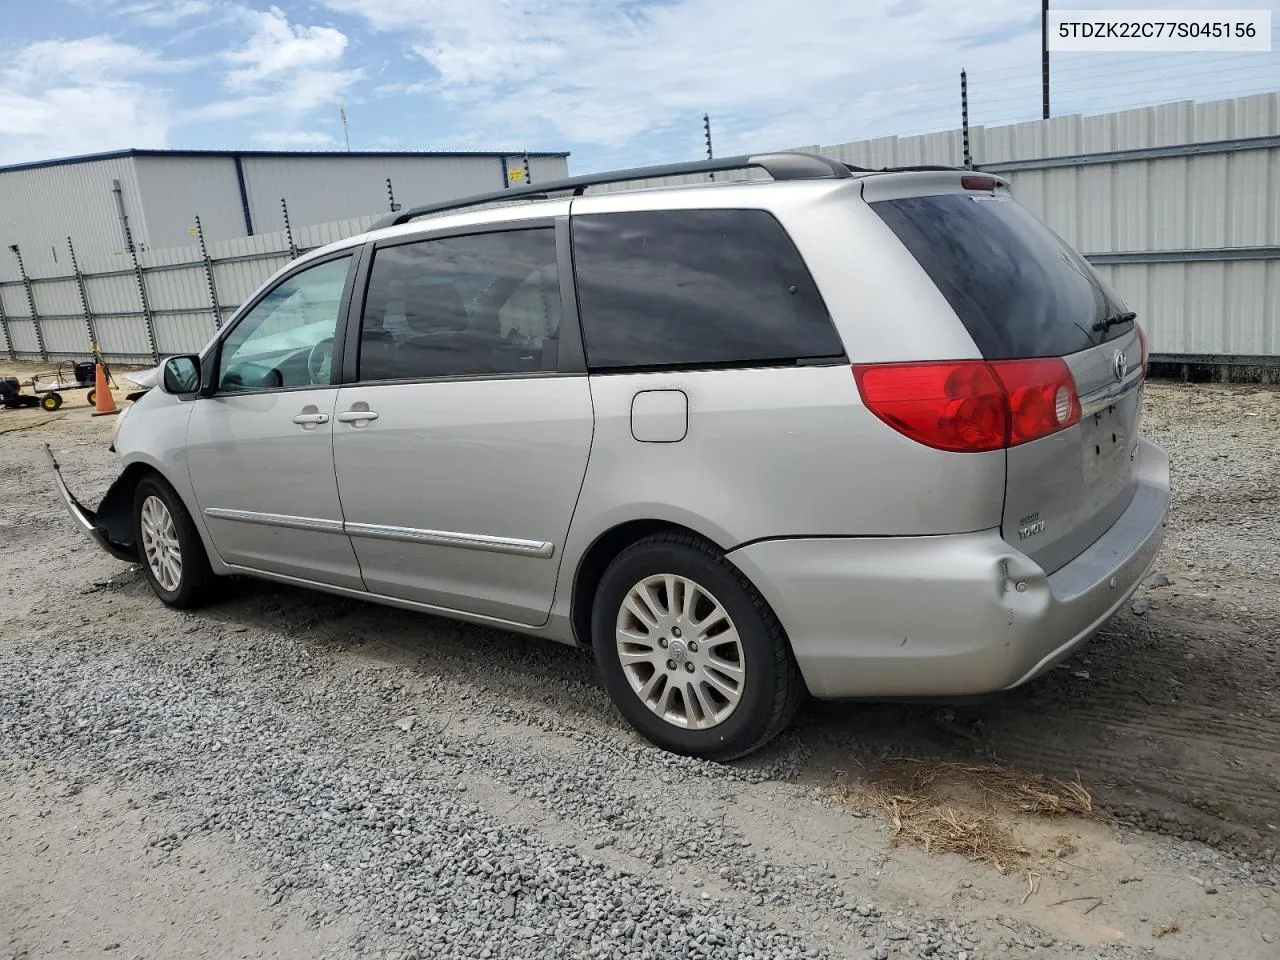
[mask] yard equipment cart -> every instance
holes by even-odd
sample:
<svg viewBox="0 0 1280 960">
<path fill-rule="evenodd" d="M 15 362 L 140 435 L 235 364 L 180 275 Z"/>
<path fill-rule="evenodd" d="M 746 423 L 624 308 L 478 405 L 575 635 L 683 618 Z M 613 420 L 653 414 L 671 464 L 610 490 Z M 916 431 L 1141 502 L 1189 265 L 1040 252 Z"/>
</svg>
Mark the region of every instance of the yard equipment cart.
<svg viewBox="0 0 1280 960">
<path fill-rule="evenodd" d="M 90 407 L 96 405 L 96 362 L 101 362 L 101 354 L 94 350 L 98 360 L 78 361 L 64 361 L 54 370 L 36 374 L 24 383 L 13 377 L 0 378 L 0 405 L 7 408 L 30 407 L 39 405 L 48 411 L 57 411 L 64 403 L 62 391 L 88 390 L 86 401 Z M 108 366 L 103 362 L 104 371 L 109 385 L 114 383 Z M 21 388 L 28 385 L 36 396 L 22 395 Z"/>
</svg>

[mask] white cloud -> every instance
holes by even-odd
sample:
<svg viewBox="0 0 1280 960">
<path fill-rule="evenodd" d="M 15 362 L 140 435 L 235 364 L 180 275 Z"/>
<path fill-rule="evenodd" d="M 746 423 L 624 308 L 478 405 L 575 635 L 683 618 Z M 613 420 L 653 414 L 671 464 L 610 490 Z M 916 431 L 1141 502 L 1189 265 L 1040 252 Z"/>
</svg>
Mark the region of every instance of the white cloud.
<svg viewBox="0 0 1280 960">
<path fill-rule="evenodd" d="M 0 162 L 14 162 L 128 147 L 163 147 L 167 141 L 170 113 L 167 91 L 143 80 L 147 75 L 179 69 L 181 65 L 163 61 L 149 51 L 102 36 L 77 39 L 41 41 L 19 49 L 0 70 Z"/>
<path fill-rule="evenodd" d="M 348 38 L 340 31 L 332 27 L 291 25 L 281 8 L 274 7 L 266 11 L 246 11 L 244 16 L 254 27 L 246 46 L 228 53 L 225 58 L 237 67 L 227 75 L 227 85 L 233 89 L 250 89 L 267 80 L 339 62 L 348 44 Z"/>
<path fill-rule="evenodd" d="M 349 41 L 341 31 L 329 26 L 306 26 L 293 24 L 279 7 L 263 11 L 242 10 L 240 19 L 251 31 L 243 45 L 223 53 L 221 58 L 228 67 L 222 82 L 231 96 L 202 104 L 183 114 L 187 122 L 218 120 L 260 120 L 272 124 L 269 130 L 253 135 L 284 143 L 284 138 L 293 137 L 299 145 L 321 137 L 333 143 L 332 135 L 300 129 L 320 109 L 325 109 L 336 122 L 337 102 L 364 77 L 361 69 L 344 69 L 341 62 Z"/>
<path fill-rule="evenodd" d="M 261 115 L 272 116 L 277 122 L 284 119 L 297 123 L 306 114 L 321 108 L 329 109 L 336 116 L 338 105 L 345 92 L 363 76 L 360 70 L 334 71 L 302 70 L 258 92 L 207 103 L 187 111 L 185 118 L 192 120 L 216 120 L 239 119 Z"/>
<path fill-rule="evenodd" d="M 162 67 L 162 62 L 150 51 L 103 36 L 96 36 L 69 40 L 54 40 L 31 43 L 16 54 L 4 70 L 4 75 L 12 82 L 35 84 L 45 81 L 87 82 L 124 75 L 134 75 Z"/>
<path fill-rule="evenodd" d="M 279 8 L 257 11 L 222 0 L 182 0 L 168 4 L 147 0 L 121 0 L 98 8 L 156 26 L 180 20 L 203 26 L 214 22 L 238 32 L 242 39 L 230 49 L 184 60 L 167 59 L 153 48 L 103 35 L 33 42 L 0 55 L 0 164 L 129 147 L 163 148 L 175 127 L 210 121 L 242 121 L 259 142 L 316 146 L 334 143 L 332 134 L 307 128 L 320 110 L 328 111 L 330 126 L 336 126 L 337 101 L 364 75 L 359 69 L 344 69 L 342 62 L 348 38 L 334 27 L 293 25 Z M 174 73 L 220 66 L 224 97 L 210 96 L 210 84 L 182 87 L 192 106 L 176 107 L 176 95 L 165 87 Z"/>
</svg>

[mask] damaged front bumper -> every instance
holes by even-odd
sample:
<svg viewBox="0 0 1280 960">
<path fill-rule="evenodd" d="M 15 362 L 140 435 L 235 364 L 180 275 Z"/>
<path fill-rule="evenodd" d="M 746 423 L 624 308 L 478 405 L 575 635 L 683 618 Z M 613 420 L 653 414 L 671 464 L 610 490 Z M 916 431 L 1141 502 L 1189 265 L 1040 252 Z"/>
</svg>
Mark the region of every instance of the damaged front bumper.
<svg viewBox="0 0 1280 960">
<path fill-rule="evenodd" d="M 71 494 L 61 474 L 60 467 L 50 447 L 46 443 L 46 451 L 52 468 L 55 485 L 75 525 L 91 538 L 108 554 L 123 561 L 133 563 L 139 562 L 136 547 L 133 542 L 132 529 L 129 507 L 125 502 L 123 476 L 112 485 L 96 512 L 85 507 Z"/>
</svg>

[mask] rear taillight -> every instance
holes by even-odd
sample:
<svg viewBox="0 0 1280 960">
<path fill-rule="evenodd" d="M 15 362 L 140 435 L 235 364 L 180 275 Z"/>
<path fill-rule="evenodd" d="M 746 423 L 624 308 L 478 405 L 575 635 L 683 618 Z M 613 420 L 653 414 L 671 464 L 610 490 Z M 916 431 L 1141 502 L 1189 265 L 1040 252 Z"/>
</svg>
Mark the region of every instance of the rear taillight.
<svg viewBox="0 0 1280 960">
<path fill-rule="evenodd" d="M 1050 435 L 1079 421 L 1081 413 L 1075 383 L 1065 362 L 1059 358 L 1003 361 L 964 361 L 854 365 L 853 372 L 864 403 L 871 412 L 903 435 L 934 448 L 958 452 L 983 452 L 1025 443 Z"/>
<path fill-rule="evenodd" d="M 1138 336 L 1140 344 L 1141 364 L 1142 374 L 1145 379 L 1148 373 L 1149 358 L 1147 339 L 1145 332 L 1141 325 L 1135 322 L 1135 326 Z"/>
</svg>

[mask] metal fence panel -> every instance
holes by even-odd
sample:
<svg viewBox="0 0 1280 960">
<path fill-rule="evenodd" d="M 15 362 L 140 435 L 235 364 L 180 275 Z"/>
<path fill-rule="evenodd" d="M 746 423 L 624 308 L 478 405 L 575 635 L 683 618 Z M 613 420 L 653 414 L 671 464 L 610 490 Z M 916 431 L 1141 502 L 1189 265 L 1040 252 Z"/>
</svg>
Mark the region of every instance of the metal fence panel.
<svg viewBox="0 0 1280 960">
<path fill-rule="evenodd" d="M 92 312 L 96 315 L 101 314 L 110 314 L 137 313 L 141 317 L 141 307 L 135 277 L 130 273 L 100 277 L 85 277 L 86 290 Z"/>
<path fill-rule="evenodd" d="M 110 316 L 99 316 L 96 320 L 100 348 L 108 359 L 120 362 L 141 363 L 149 363 L 152 359 L 145 326 L 140 315 L 112 315 Z"/>
<path fill-rule="evenodd" d="M 1280 260 L 1248 260 L 1231 262 L 1120 264 L 1101 266 L 1097 268 L 1131 308 L 1139 312 L 1150 338 L 1150 349 L 1153 354 L 1240 357 L 1280 356 L 1280 341 L 1273 315 L 1276 289 L 1280 289 Z"/>
<path fill-rule="evenodd" d="M 158 352 L 162 355 L 198 352 L 208 343 L 215 331 L 212 313 L 206 310 L 163 315 L 156 318 L 155 325 Z"/>
<path fill-rule="evenodd" d="M 203 264 L 199 263 L 193 265 L 166 269 L 144 269 L 149 305 L 154 311 L 212 309 Z"/>
<path fill-rule="evenodd" d="M 10 315 L 8 322 L 13 348 L 20 358 L 35 359 L 40 359 L 39 341 L 36 332 L 34 323 L 28 319 L 15 319 Z"/>
<path fill-rule="evenodd" d="M 92 352 L 87 328 L 82 318 L 73 317 L 41 317 L 41 328 L 47 352 L 52 357 L 58 356 L 88 358 Z"/>
<path fill-rule="evenodd" d="M 29 316 L 30 312 L 28 305 L 24 288 L 17 283 L 0 286 L 0 307 L 8 318 L 12 318 L 16 316 Z"/>
<path fill-rule="evenodd" d="M 78 292 L 74 279 L 67 280 L 32 282 L 32 292 L 37 312 L 41 316 L 59 316 L 82 315 L 82 309 Z M 22 314 L 30 311 L 24 307 Z"/>
</svg>

